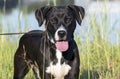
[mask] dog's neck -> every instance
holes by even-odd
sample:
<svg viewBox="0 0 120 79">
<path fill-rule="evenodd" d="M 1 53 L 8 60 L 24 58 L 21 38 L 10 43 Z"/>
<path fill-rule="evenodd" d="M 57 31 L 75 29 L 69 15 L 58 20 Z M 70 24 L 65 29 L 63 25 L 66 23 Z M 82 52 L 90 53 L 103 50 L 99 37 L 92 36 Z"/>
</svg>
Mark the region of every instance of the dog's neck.
<svg viewBox="0 0 120 79">
<path fill-rule="evenodd" d="M 66 51 L 62 53 L 63 57 L 67 60 L 72 61 L 74 59 L 74 55 L 73 50 L 75 49 L 73 45 L 74 45 L 74 40 L 72 38 L 69 42 L 69 49 Z"/>
</svg>

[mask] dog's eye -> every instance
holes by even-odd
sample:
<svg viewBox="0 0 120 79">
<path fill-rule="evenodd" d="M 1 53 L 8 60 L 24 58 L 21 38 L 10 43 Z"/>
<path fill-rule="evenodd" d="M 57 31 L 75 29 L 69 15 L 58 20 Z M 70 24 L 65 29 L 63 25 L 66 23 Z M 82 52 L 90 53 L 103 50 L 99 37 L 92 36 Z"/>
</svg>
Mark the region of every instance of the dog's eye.
<svg viewBox="0 0 120 79">
<path fill-rule="evenodd" d="M 58 20 L 56 18 L 52 18 L 51 20 L 50 18 L 50 22 L 53 24 L 57 24 Z"/>
<path fill-rule="evenodd" d="M 71 18 L 65 18 L 65 22 L 67 23 L 71 22 Z"/>
</svg>

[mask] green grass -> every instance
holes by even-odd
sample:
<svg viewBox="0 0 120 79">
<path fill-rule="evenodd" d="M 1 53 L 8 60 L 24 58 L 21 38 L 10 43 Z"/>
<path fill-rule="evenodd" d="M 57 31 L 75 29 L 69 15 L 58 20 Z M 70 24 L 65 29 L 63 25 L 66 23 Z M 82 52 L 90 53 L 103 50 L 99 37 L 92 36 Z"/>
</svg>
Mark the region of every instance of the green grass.
<svg viewBox="0 0 120 79">
<path fill-rule="evenodd" d="M 119 51 L 120 46 L 113 46 L 106 42 L 107 41 L 101 40 L 101 41 L 97 42 L 99 41 L 95 42 L 97 41 L 89 42 L 85 42 L 83 45 L 83 42 L 80 46 L 81 50 L 80 52 L 81 62 L 81 79 L 118 79 L 116 78 L 120 76 L 120 50 Z"/>
<path fill-rule="evenodd" d="M 3 43 L 5 44 L 1 43 L 0 44 L 0 79 L 12 79 L 13 69 L 13 57 L 15 49 L 16 46 L 8 43 Z"/>
</svg>

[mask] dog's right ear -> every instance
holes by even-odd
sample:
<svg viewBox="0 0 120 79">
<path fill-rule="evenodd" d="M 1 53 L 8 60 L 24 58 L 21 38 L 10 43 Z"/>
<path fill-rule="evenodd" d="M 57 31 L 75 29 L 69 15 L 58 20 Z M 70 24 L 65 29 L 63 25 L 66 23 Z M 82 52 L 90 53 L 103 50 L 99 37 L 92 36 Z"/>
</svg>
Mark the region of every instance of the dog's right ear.
<svg viewBox="0 0 120 79">
<path fill-rule="evenodd" d="M 39 26 L 41 26 L 46 18 L 47 13 L 49 12 L 52 7 L 50 6 L 45 6 L 47 7 L 43 7 L 41 8 L 36 10 L 35 12 L 35 16 L 39 24 Z"/>
</svg>

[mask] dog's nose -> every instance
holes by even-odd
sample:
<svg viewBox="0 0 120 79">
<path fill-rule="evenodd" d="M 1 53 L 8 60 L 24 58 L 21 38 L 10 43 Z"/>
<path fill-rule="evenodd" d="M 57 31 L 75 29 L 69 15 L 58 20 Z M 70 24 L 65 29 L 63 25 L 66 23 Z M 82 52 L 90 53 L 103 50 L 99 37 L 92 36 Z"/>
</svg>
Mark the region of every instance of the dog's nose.
<svg viewBox="0 0 120 79">
<path fill-rule="evenodd" d="M 58 31 L 58 33 L 59 37 L 63 38 L 66 34 L 66 31 L 62 30 Z"/>
</svg>

